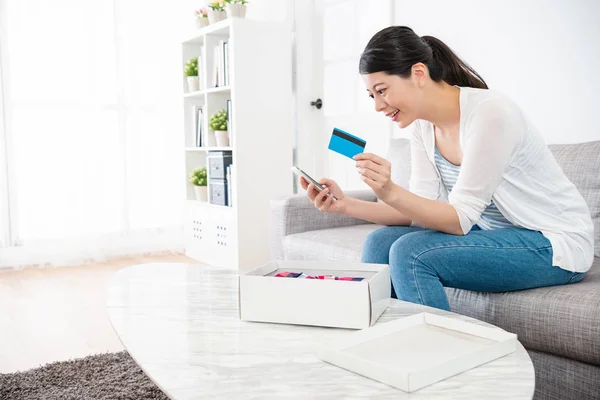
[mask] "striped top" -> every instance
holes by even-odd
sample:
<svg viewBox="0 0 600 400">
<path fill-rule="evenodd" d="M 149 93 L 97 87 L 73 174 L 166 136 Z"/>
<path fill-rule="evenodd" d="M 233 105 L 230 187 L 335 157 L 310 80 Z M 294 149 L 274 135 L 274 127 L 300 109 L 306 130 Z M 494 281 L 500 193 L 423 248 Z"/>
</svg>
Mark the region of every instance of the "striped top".
<svg viewBox="0 0 600 400">
<path fill-rule="evenodd" d="M 483 230 L 490 230 L 511 227 L 515 227 L 512 223 L 506 219 L 498 209 L 492 200 L 489 206 L 484 210 L 476 224 L 480 228 Z M 434 157 L 436 165 L 441 175 L 442 182 L 446 187 L 449 195 L 456 183 L 461 167 L 451 163 L 443 157 L 436 147 L 435 148 Z"/>
</svg>

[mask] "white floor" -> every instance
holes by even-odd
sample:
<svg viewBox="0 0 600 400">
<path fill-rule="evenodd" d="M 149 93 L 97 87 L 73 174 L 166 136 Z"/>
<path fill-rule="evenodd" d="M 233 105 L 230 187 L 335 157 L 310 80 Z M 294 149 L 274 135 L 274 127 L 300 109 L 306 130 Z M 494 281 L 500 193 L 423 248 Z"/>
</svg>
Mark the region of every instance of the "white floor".
<svg viewBox="0 0 600 400">
<path fill-rule="evenodd" d="M 20 271 L 0 271 L 0 373 L 7 373 L 25 370 L 51 362 L 83 357 L 91 354 L 122 351 L 123 347 L 112 329 L 104 307 L 106 283 L 113 273 L 127 266 L 155 262 L 169 262 L 198 263 L 182 255 L 169 254 L 156 256 L 144 256 L 118 259 L 107 263 L 63 268 L 33 268 Z"/>
</svg>

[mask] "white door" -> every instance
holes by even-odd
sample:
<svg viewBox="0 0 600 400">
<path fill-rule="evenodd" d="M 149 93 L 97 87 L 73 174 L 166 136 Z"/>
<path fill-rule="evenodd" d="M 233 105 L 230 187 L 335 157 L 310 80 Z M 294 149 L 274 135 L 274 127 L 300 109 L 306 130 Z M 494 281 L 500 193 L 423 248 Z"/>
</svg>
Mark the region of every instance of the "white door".
<svg viewBox="0 0 600 400">
<path fill-rule="evenodd" d="M 393 0 L 303 0 L 296 2 L 296 83 L 298 119 L 296 124 L 297 132 L 297 147 L 296 164 L 318 178 L 327 177 L 336 180 L 344 190 L 369 189 L 359 178 L 354 166 L 355 161 L 327 149 L 333 128 L 337 127 L 367 141 L 366 151 L 385 156 L 393 128 L 392 121 L 375 112 L 373 100 L 369 97 L 358 71 L 359 57 L 371 37 L 380 30 L 393 24 Z M 310 104 L 318 99 L 322 101 L 321 110 Z"/>
</svg>

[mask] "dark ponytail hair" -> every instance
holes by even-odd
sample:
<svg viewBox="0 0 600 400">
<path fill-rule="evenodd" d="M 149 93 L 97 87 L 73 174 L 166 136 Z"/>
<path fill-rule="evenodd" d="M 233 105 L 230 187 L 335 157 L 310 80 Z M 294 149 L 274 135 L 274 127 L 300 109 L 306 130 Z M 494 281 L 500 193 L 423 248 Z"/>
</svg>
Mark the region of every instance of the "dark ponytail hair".
<svg viewBox="0 0 600 400">
<path fill-rule="evenodd" d="M 445 44 L 440 40 L 431 36 L 419 37 L 411 28 L 404 26 L 391 26 L 380 31 L 371 38 L 360 58 L 359 68 L 360 74 L 368 74 L 378 72 L 384 72 L 390 75 L 398 75 L 407 79 L 411 74 L 411 69 L 414 64 L 421 62 L 428 67 L 431 79 L 437 82 L 444 81 L 450 85 L 487 89 L 487 85 L 483 79 L 477 72 L 461 59 Z"/>
</svg>

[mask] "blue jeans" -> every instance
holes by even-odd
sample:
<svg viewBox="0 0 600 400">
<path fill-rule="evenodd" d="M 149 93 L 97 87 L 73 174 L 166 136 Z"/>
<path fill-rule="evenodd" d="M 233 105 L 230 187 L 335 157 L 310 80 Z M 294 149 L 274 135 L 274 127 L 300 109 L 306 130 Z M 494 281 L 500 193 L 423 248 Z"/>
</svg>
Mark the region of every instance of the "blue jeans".
<svg viewBox="0 0 600 400">
<path fill-rule="evenodd" d="M 567 271 L 552 265 L 552 248 L 550 242 L 540 232 L 519 228 L 507 228 L 492 230 L 482 230 L 475 226 L 467 235 L 459 236 L 417 227 L 395 226 L 387 226 L 379 229 L 369 234 L 363 248 L 362 262 L 369 263 L 389 264 L 392 283 L 392 297 L 445 310 L 451 310 L 443 287 L 457 288 L 481 292 L 502 292 L 573 283 L 581 281 L 585 274 Z"/>
</svg>

